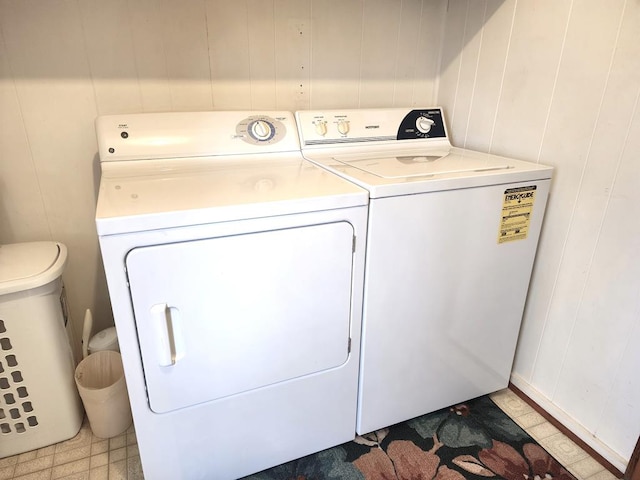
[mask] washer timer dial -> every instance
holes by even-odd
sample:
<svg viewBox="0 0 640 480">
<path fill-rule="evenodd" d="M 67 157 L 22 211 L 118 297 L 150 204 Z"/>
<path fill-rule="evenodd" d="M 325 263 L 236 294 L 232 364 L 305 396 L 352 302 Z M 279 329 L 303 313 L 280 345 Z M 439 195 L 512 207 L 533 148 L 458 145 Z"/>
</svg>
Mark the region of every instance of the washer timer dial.
<svg viewBox="0 0 640 480">
<path fill-rule="evenodd" d="M 435 122 L 431 119 L 424 116 L 421 116 L 417 118 L 416 123 L 416 129 L 420 132 L 424 134 L 428 133 L 431 129 Z"/>
</svg>

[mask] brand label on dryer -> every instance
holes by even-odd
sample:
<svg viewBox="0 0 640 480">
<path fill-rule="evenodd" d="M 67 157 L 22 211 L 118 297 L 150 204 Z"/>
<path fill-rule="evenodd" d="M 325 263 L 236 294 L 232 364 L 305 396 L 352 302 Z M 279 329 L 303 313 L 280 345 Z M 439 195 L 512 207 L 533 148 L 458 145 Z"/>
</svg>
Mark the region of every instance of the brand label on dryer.
<svg viewBox="0 0 640 480">
<path fill-rule="evenodd" d="M 533 209 L 535 199 L 536 185 L 506 189 L 504 192 L 500 225 L 498 235 L 498 243 L 500 244 L 511 241 L 526 239 L 530 225 L 530 219 Z"/>
</svg>

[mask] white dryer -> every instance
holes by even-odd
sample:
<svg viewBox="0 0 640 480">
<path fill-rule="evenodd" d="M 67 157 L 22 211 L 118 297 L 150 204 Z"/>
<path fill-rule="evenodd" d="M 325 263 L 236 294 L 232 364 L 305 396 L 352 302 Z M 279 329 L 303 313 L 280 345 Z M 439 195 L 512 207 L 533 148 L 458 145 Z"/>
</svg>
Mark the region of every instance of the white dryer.
<svg viewBox="0 0 640 480">
<path fill-rule="evenodd" d="M 366 191 L 301 158 L 294 115 L 286 112 L 198 112 L 101 116 L 96 123 L 102 172 L 96 216 L 96 223 L 122 356 L 144 474 L 149 479 L 229 479 L 243 476 L 352 439 L 355 433 L 364 262 L 368 197 Z"/>
<path fill-rule="evenodd" d="M 508 383 L 552 173 L 551 167 L 450 147 L 441 108 L 420 109 L 376 109 L 296 112 L 303 156 L 368 190 L 370 195 L 357 433 L 362 434 L 506 387 Z"/>
</svg>

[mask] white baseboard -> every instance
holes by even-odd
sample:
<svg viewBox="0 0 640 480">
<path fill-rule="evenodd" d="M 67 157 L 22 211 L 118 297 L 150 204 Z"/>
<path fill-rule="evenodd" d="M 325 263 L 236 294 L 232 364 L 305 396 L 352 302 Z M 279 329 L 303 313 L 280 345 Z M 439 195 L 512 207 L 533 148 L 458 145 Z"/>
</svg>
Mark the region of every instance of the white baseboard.
<svg viewBox="0 0 640 480">
<path fill-rule="evenodd" d="M 624 474 L 629 460 L 622 457 L 597 438 L 596 436 L 563 410 L 556 405 L 547 397 L 526 381 L 516 373 L 511 373 L 511 383 L 520 390 L 539 406 L 553 417 L 619 470 Z"/>
</svg>

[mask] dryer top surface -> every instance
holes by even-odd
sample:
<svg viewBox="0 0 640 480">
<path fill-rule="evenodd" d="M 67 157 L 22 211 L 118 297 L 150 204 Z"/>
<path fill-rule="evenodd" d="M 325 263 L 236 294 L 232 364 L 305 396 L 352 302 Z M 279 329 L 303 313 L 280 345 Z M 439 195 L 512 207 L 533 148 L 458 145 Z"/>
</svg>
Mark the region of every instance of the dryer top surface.
<svg viewBox="0 0 640 480">
<path fill-rule="evenodd" d="M 96 213 L 96 221 L 99 235 L 105 235 L 255 218 L 260 218 L 366 205 L 369 198 L 365 190 L 302 158 L 300 153 L 239 156 L 231 158 L 206 158 L 135 162 L 112 162 L 104 164 Z"/>
<path fill-rule="evenodd" d="M 102 173 L 96 216 L 98 235 L 107 235 L 328 210 L 368 204 L 368 195 L 366 191 L 304 159 L 301 155 L 293 113 L 281 111 L 214 111 L 210 112 L 175 112 L 100 116 L 96 121 L 96 125 Z"/>
</svg>

